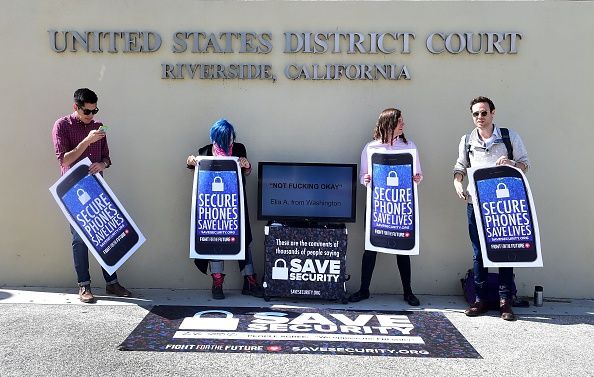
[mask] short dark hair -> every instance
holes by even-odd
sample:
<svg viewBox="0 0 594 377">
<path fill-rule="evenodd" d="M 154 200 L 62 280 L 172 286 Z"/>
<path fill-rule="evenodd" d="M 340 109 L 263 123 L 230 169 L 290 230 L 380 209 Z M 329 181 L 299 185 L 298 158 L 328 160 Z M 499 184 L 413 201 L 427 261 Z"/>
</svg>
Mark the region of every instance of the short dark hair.
<svg viewBox="0 0 594 377">
<path fill-rule="evenodd" d="M 85 103 L 95 104 L 98 102 L 98 98 L 95 92 L 87 88 L 83 88 L 76 90 L 74 93 L 74 101 L 76 105 L 83 108 Z"/>
<path fill-rule="evenodd" d="M 472 112 L 472 108 L 475 104 L 480 103 L 488 103 L 489 107 L 491 112 L 495 110 L 495 106 L 491 99 L 488 98 L 483 96 L 481 96 L 474 98 L 470 103 L 470 109 Z"/>
</svg>

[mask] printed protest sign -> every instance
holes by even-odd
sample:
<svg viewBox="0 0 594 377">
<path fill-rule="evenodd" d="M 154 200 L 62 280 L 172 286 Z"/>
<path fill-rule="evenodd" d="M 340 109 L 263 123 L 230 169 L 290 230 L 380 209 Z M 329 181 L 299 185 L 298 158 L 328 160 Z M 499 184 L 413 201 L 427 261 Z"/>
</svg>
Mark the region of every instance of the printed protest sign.
<svg viewBox="0 0 594 377">
<path fill-rule="evenodd" d="M 236 157 L 204 157 L 197 161 L 194 178 L 191 215 L 190 258 L 226 260 L 240 260 L 245 258 L 245 231 L 244 196 L 241 171 Z"/>
<path fill-rule="evenodd" d="M 328 299 L 332 300 L 345 298 L 346 291 L 345 286 L 347 242 L 347 231 L 344 225 L 312 227 L 297 227 L 273 225 L 265 227 L 265 253 L 264 279 L 263 286 L 266 297 L 295 297 Z"/>
<path fill-rule="evenodd" d="M 416 162 L 417 156 L 415 150 L 403 150 L 393 151 L 379 148 L 368 156 L 368 171 L 372 177 L 367 189 L 366 222 L 365 235 L 365 248 L 368 250 L 394 254 L 415 255 L 419 254 L 419 231 L 417 187 L 412 178 L 416 173 Z"/>
<path fill-rule="evenodd" d="M 269 307 L 155 306 L 120 346 L 121 350 L 172 352 L 227 352 L 261 354 L 290 354 L 400 357 L 481 358 L 481 356 L 448 319 L 440 312 L 371 310 L 319 309 L 305 307 L 276 305 Z M 317 375 L 314 370 L 303 374 Z"/>
<path fill-rule="evenodd" d="M 528 181 L 521 170 L 507 165 L 493 167 L 468 169 L 468 174 L 475 215 L 480 241 L 484 267 L 543 267 L 538 224 L 534 203 Z"/>
<path fill-rule="evenodd" d="M 53 185 L 50 190 L 58 205 L 72 226 L 76 230 L 99 263 L 111 275 L 145 242 L 145 238 L 100 174 L 89 174 L 88 172 L 91 161 L 86 158 L 76 164 Z"/>
</svg>

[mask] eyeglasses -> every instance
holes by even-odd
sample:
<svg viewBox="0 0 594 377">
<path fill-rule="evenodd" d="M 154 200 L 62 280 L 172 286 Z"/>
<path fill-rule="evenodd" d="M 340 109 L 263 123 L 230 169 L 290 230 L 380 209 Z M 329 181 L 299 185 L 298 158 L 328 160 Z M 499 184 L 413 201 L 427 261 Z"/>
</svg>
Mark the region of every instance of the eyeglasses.
<svg viewBox="0 0 594 377">
<path fill-rule="evenodd" d="M 477 112 L 479 111 L 472 113 L 473 117 L 477 118 L 479 115 L 479 114 L 484 117 L 486 117 L 488 114 L 488 112 L 486 111 Z"/>
<path fill-rule="evenodd" d="M 80 107 L 77 108 L 82 111 L 84 115 L 88 115 L 92 114 L 94 115 L 98 113 L 99 109 L 97 106 L 94 110 L 93 108 L 93 110 Z"/>
</svg>

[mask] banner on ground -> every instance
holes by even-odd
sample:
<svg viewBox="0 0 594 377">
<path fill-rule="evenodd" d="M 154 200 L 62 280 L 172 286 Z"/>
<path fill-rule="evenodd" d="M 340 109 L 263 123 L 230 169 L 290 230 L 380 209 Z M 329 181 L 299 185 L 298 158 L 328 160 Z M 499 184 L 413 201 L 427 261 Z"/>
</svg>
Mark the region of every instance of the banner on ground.
<svg viewBox="0 0 594 377">
<path fill-rule="evenodd" d="M 371 181 L 367 188 L 365 243 L 366 250 L 394 254 L 415 255 L 419 254 L 419 226 L 417 185 L 413 182 L 413 177 L 416 173 L 416 150 L 399 150 L 395 151 L 378 148 L 368 156 L 368 170 L 371 176 Z"/>
<path fill-rule="evenodd" d="M 57 203 L 69 222 L 80 236 L 99 263 L 108 273 L 112 274 L 145 242 L 145 238 L 116 196 L 100 174 L 89 174 L 90 160 L 85 158 L 73 166 L 49 189 Z"/>
<path fill-rule="evenodd" d="M 324 355 L 341 355 L 476 358 L 482 357 L 441 312 L 430 312 L 380 311 L 302 308 L 291 306 L 269 308 L 259 307 L 156 306 L 150 311 L 136 328 L 120 346 L 120 350 L 174 352 L 229 352 L 274 354 L 278 353 Z"/>
<path fill-rule="evenodd" d="M 538 222 L 534 202 L 528 181 L 520 169 L 505 165 L 501 166 L 468 169 L 469 188 L 473 203 L 475 217 L 480 241 L 484 267 L 543 267 Z"/>
<path fill-rule="evenodd" d="M 202 157 L 197 162 L 194 176 L 191 215 L 190 250 L 190 258 L 203 259 L 232 260 L 243 260 L 245 256 L 245 222 L 244 195 L 241 170 L 236 157 Z"/>
</svg>

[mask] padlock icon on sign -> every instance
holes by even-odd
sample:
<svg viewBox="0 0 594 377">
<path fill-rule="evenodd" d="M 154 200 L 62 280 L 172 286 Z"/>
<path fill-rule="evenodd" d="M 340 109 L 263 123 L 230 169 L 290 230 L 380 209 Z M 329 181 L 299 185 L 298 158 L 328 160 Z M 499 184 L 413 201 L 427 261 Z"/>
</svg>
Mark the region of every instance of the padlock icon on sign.
<svg viewBox="0 0 594 377">
<path fill-rule="evenodd" d="M 399 186 L 399 179 L 396 171 L 390 171 L 388 174 L 386 184 L 388 186 Z"/>
<path fill-rule="evenodd" d="M 219 176 L 215 176 L 212 183 L 212 191 L 215 192 L 220 192 L 224 191 L 224 184 L 221 177 Z"/>
<path fill-rule="evenodd" d="M 509 191 L 507 187 L 504 183 L 500 183 L 497 185 L 496 192 L 496 196 L 498 199 L 507 198 L 510 196 Z"/>
<path fill-rule="evenodd" d="M 89 194 L 83 189 L 82 188 L 77 190 L 77 195 L 78 199 L 82 205 L 85 205 L 91 199 Z"/>
<path fill-rule="evenodd" d="M 180 325 L 179 330 L 229 330 L 234 331 L 237 329 L 239 322 L 239 318 L 234 318 L 232 313 L 224 310 L 207 310 L 198 312 L 192 317 L 186 317 Z M 213 313 L 226 315 L 224 317 L 201 317 L 205 314 L 210 314 Z"/>
<path fill-rule="evenodd" d="M 288 280 L 288 270 L 286 261 L 283 259 L 277 259 L 274 264 L 274 266 L 272 269 L 272 279 L 275 280 Z M 278 263 L 281 262 L 283 263 Z"/>
</svg>

